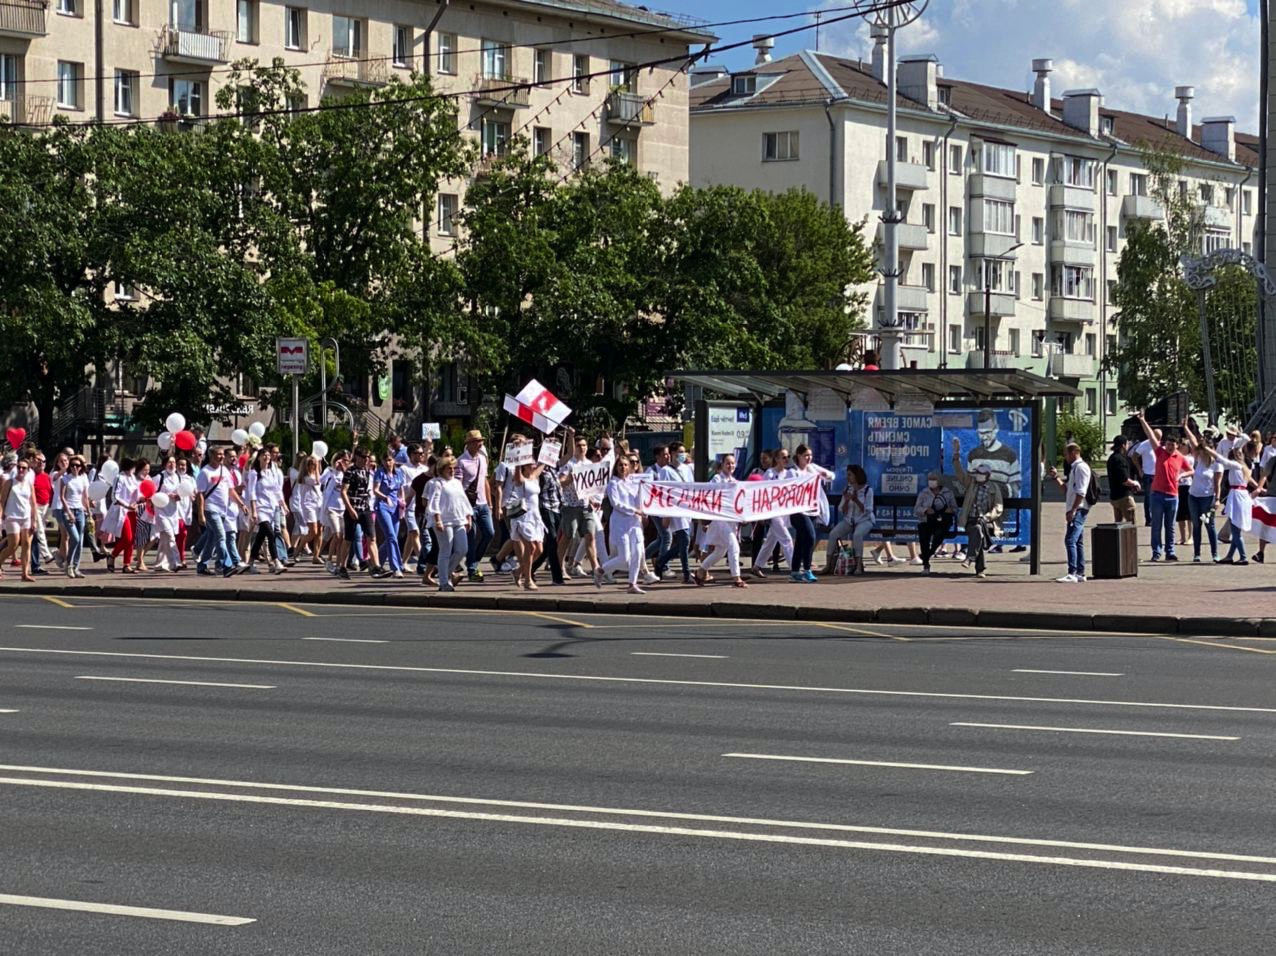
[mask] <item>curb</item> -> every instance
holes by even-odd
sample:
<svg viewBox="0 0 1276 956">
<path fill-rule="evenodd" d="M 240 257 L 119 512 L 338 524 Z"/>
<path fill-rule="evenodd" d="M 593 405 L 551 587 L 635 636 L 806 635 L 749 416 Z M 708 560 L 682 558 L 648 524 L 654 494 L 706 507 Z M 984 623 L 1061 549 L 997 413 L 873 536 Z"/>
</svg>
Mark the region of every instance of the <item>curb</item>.
<svg viewBox="0 0 1276 956">
<path fill-rule="evenodd" d="M 72 596 L 200 601 L 204 600 L 420 608 L 446 608 L 493 611 L 527 611 L 551 614 L 637 615 L 676 618 L 717 618 L 727 620 L 770 620 L 800 623 L 899 624 L 930 626 L 1148 634 L 1205 637 L 1276 637 L 1276 618 L 1180 617 L 1174 616 L 910 606 L 869 608 L 838 608 L 777 604 L 751 604 L 720 601 L 651 603 L 628 600 L 595 602 L 581 597 L 558 598 L 551 595 L 456 593 L 444 596 L 436 592 L 302 591 L 243 589 L 215 585 L 198 589 L 164 586 L 89 585 L 55 586 L 36 584 L 20 586 L 0 585 L 0 596 Z"/>
</svg>

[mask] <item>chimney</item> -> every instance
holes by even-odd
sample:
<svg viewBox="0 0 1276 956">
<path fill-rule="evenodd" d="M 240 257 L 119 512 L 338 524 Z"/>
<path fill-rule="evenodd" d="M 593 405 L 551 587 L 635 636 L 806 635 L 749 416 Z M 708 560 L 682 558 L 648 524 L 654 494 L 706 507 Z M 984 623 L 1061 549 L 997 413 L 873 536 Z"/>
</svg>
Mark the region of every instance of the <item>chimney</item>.
<svg viewBox="0 0 1276 956">
<path fill-rule="evenodd" d="M 1175 88 L 1175 96 L 1179 102 L 1177 114 L 1177 130 L 1180 135 L 1190 140 L 1192 136 L 1192 124 L 1191 101 L 1194 97 L 1194 87 L 1188 86 L 1180 86 Z"/>
<path fill-rule="evenodd" d="M 1235 116 L 1204 118 L 1200 126 L 1202 131 L 1201 145 L 1206 149 L 1234 162 L 1236 158 L 1235 141 Z"/>
<path fill-rule="evenodd" d="M 752 44 L 756 52 L 755 65 L 762 65 L 771 62 L 772 58 L 771 52 L 775 44 L 775 40 L 773 36 L 760 34 L 755 34 L 752 39 Z"/>
<path fill-rule="evenodd" d="M 884 25 L 875 24 L 870 27 L 870 35 L 875 43 L 872 53 L 872 74 L 880 82 L 885 83 L 886 79 L 887 29 Z"/>
<path fill-rule="evenodd" d="M 939 64 L 936 56 L 931 54 L 904 57 L 899 61 L 897 73 L 898 90 L 900 94 L 923 104 L 930 110 L 936 110 L 938 106 L 938 90 L 937 81 Z"/>
<path fill-rule="evenodd" d="M 1095 89 L 1066 91 L 1063 95 L 1063 119 L 1064 123 L 1093 137 L 1097 137 L 1099 132 L 1099 109 L 1102 98 L 1100 92 Z"/>
<path fill-rule="evenodd" d="M 1053 60 L 1048 58 L 1032 60 L 1032 69 L 1036 76 L 1032 98 L 1032 104 L 1047 113 L 1051 113 L 1051 100 L 1049 75 L 1053 69 Z"/>
</svg>

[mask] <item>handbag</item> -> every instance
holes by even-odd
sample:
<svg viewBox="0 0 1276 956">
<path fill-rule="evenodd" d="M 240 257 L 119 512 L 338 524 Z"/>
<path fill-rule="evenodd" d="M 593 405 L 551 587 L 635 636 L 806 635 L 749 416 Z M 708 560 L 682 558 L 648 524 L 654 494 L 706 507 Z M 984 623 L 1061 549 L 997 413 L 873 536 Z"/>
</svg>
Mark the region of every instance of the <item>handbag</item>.
<svg viewBox="0 0 1276 956">
<path fill-rule="evenodd" d="M 506 520 L 513 520 L 523 515 L 528 511 L 525 502 L 521 500 L 511 502 L 504 507 L 504 513 Z"/>
</svg>

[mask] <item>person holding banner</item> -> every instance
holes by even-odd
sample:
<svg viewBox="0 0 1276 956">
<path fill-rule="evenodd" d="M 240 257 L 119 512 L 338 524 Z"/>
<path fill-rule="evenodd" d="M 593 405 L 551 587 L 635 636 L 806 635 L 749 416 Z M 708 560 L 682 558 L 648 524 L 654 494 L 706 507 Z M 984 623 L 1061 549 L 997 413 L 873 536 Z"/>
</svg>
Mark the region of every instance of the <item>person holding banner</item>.
<svg viewBox="0 0 1276 956">
<path fill-rule="evenodd" d="M 707 552 L 693 579 L 696 586 L 702 586 L 710 580 L 709 569 L 725 555 L 733 581 L 733 586 L 740 588 L 748 587 L 741 574 L 740 561 L 739 523 L 721 519 L 708 521 L 706 533 L 703 539 Z M 736 462 L 734 454 L 724 454 L 717 473 L 711 479 L 711 484 L 735 484 L 734 469 Z"/>
<path fill-rule="evenodd" d="M 809 511 L 793 513 L 789 517 L 794 539 L 792 549 L 790 580 L 795 583 L 814 583 L 818 580 L 811 569 L 816 539 L 815 521 L 828 524 L 828 502 L 821 491 L 819 504 Z M 819 474 L 825 481 L 833 478 L 832 473 L 813 462 L 810 447 L 800 444 L 794 452 L 794 465 L 781 476 L 787 479 L 808 477 L 813 474 Z"/>
<path fill-rule="evenodd" d="M 645 594 L 638 584 L 638 578 L 643 562 L 643 536 L 642 529 L 645 516 L 641 510 L 642 484 L 631 478 L 631 466 L 628 458 L 622 455 L 616 458 L 612 477 L 607 486 L 607 498 L 612 505 L 611 526 L 611 539 L 614 548 L 623 556 L 629 581 L 628 594 Z"/>
<path fill-rule="evenodd" d="M 790 522 L 781 517 L 776 517 L 767 522 L 767 532 L 761 548 L 754 553 L 751 573 L 758 578 L 765 578 L 763 567 L 769 561 L 777 545 L 781 548 L 785 563 L 791 564 L 793 559 L 794 545 L 790 529 Z M 783 478 L 789 470 L 789 452 L 783 448 L 776 448 L 772 455 L 772 467 L 763 473 L 763 480 L 771 481 Z"/>
</svg>

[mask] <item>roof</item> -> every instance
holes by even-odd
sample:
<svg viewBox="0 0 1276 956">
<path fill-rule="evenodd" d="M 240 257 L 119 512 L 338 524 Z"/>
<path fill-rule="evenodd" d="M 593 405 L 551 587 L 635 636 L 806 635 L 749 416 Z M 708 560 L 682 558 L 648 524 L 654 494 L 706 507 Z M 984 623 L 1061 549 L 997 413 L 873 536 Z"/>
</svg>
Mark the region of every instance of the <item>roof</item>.
<svg viewBox="0 0 1276 956">
<path fill-rule="evenodd" d="M 700 41 L 715 41 L 718 37 L 704 28 L 707 20 L 689 15 L 652 10 L 645 6 L 619 2 L 619 0 L 529 0 L 534 4 L 566 11 L 612 18 L 628 22 L 675 28 L 681 33 Z"/>
<path fill-rule="evenodd" d="M 1195 126 L 1192 139 L 1179 135 L 1172 119 L 1101 107 L 1099 116 L 1113 120 L 1112 138 L 1094 137 L 1062 122 L 1063 99 L 1053 98 L 1050 113 L 1035 107 L 1027 93 L 941 76 L 937 86 L 948 91 L 948 102 L 932 112 L 925 104 L 899 94 L 904 109 L 931 112 L 939 119 L 960 118 L 972 125 L 988 124 L 1040 131 L 1045 134 L 1090 140 L 1097 147 L 1111 146 L 1113 142 L 1133 147 L 1148 146 L 1202 162 L 1227 163 L 1227 159 L 1202 147 L 1200 126 Z M 745 71 L 777 78 L 753 96 L 732 94 L 731 75 L 694 86 L 690 92 L 690 111 L 704 113 L 720 109 L 820 105 L 839 99 L 886 104 L 886 85 L 874 76 L 869 63 L 807 50 Z M 1258 163 L 1258 137 L 1237 131 L 1236 162 L 1255 168 Z"/>
<path fill-rule="evenodd" d="M 828 389 L 840 394 L 850 403 L 858 397 L 870 396 L 874 391 L 893 406 L 898 402 L 979 401 L 1015 399 L 1030 400 L 1048 397 L 1074 398 L 1081 394 L 1077 389 L 1023 370 L 984 370 L 952 369 L 934 370 L 909 369 L 892 371 L 682 371 L 671 374 L 674 379 L 733 397 L 748 397 L 760 400 L 775 398 L 788 391 L 808 392 L 817 388 Z"/>
</svg>

